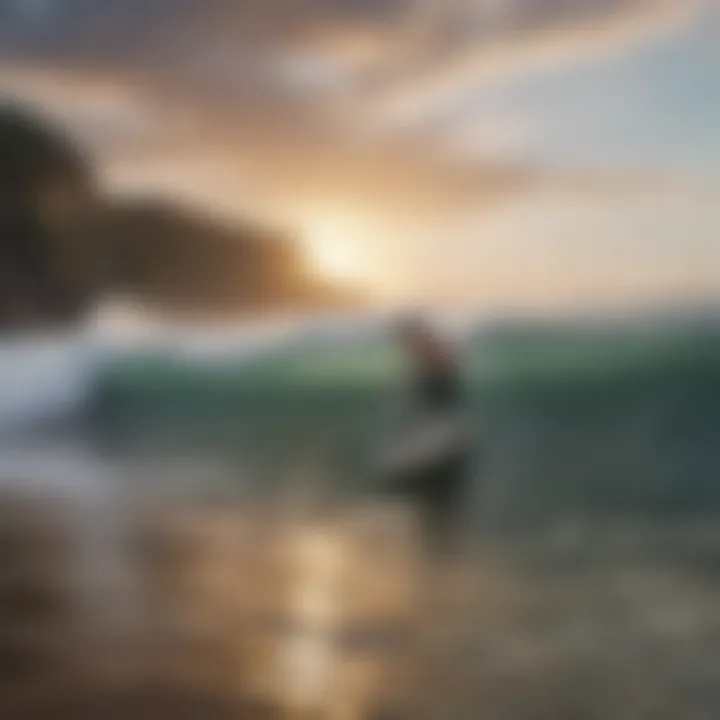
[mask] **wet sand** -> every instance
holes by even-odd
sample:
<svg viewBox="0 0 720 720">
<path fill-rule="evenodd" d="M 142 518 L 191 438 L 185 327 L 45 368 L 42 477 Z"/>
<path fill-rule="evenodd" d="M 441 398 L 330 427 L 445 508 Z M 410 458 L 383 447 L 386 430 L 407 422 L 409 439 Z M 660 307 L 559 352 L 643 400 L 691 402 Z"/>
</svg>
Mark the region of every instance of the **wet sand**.
<svg viewBox="0 0 720 720">
<path fill-rule="evenodd" d="M 720 532 L 710 523 L 566 523 L 542 532 L 478 537 L 458 554 L 431 564 L 421 554 L 412 513 L 405 507 L 363 504 L 321 516 L 290 506 L 149 502 L 116 508 L 111 522 L 99 522 L 96 508 L 78 512 L 74 498 L 13 492 L 0 496 L 0 717 L 21 720 L 80 720 L 302 718 L 341 720 L 393 718 L 532 720 L 556 718 L 638 719 L 713 718 L 720 701 Z M 90 535 L 81 519 L 89 512 L 95 521 Z"/>
</svg>

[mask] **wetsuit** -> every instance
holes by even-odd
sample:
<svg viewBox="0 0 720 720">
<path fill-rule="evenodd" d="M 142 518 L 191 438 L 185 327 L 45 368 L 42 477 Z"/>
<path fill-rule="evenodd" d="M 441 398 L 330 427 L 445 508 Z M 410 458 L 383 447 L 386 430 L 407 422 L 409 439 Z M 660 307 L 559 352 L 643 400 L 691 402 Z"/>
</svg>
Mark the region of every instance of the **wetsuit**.
<svg viewBox="0 0 720 720">
<path fill-rule="evenodd" d="M 411 469 L 396 473 L 389 480 L 390 491 L 403 497 L 416 504 L 420 513 L 423 535 L 433 550 L 443 549 L 451 538 L 458 512 L 464 497 L 471 454 L 470 438 L 464 438 L 450 444 L 436 455 Z M 455 366 L 448 364 L 440 367 L 418 372 L 410 387 L 410 401 L 406 423 L 421 423 L 445 418 L 453 422 L 462 423 L 464 419 L 464 399 L 460 379 Z"/>
</svg>

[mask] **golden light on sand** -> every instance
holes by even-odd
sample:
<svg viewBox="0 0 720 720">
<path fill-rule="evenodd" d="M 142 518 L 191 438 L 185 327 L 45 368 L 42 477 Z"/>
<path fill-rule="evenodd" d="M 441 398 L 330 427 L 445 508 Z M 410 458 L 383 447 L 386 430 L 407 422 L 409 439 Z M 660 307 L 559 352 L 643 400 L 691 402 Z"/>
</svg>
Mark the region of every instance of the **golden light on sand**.
<svg viewBox="0 0 720 720">
<path fill-rule="evenodd" d="M 339 572 L 345 559 L 340 538 L 333 533 L 301 527 L 299 533 L 289 536 L 291 558 L 295 579 L 289 610 L 297 629 L 294 637 L 288 638 L 282 650 L 280 684 L 284 702 L 288 709 L 297 711 L 318 709 L 329 702 L 335 666 L 335 661 L 332 634 L 339 619 Z"/>
</svg>

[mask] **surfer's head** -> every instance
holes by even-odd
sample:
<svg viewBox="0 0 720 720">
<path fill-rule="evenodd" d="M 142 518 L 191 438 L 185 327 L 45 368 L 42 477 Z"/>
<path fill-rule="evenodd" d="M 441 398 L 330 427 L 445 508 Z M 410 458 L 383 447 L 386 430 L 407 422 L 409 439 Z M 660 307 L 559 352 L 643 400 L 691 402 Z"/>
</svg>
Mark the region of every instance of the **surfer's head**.
<svg viewBox="0 0 720 720">
<path fill-rule="evenodd" d="M 398 334 L 412 359 L 417 363 L 426 368 L 436 368 L 447 366 L 451 359 L 451 354 L 447 345 L 433 326 L 427 319 L 420 315 L 409 315 L 402 319 L 398 327 Z"/>
<path fill-rule="evenodd" d="M 434 331 L 430 323 L 422 316 L 418 314 L 413 314 L 402 317 L 399 322 L 397 328 L 399 336 L 405 341 L 410 342 L 414 342 L 422 338 L 428 338 L 434 336 Z"/>
</svg>

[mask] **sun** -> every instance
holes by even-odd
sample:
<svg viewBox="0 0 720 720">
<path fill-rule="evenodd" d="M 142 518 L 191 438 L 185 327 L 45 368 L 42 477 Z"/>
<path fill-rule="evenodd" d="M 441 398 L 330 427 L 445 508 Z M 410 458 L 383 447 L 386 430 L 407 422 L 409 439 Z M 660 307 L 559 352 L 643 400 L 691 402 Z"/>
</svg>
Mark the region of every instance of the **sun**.
<svg viewBox="0 0 720 720">
<path fill-rule="evenodd" d="M 310 248 L 311 260 L 316 270 L 324 277 L 331 280 L 352 280 L 357 278 L 357 265 L 352 253 L 348 247 L 338 244 L 316 244 L 312 243 Z"/>
<path fill-rule="evenodd" d="M 328 280 L 341 281 L 356 281 L 362 274 L 357 242 L 359 242 L 349 225 L 335 218 L 328 217 L 310 224 L 306 237 L 306 243 L 311 264 L 318 273 Z"/>
</svg>

